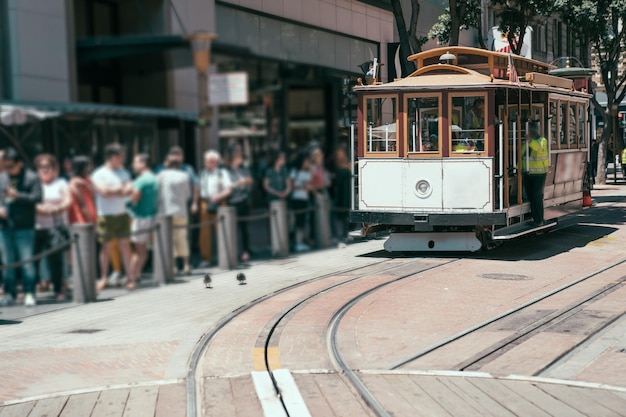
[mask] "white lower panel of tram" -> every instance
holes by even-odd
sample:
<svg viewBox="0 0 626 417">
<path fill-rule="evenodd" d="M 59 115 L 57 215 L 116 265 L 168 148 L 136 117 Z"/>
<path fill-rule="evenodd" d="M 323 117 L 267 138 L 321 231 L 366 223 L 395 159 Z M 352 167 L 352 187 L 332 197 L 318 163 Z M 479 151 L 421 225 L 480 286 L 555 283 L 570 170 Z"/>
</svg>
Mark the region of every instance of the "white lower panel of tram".
<svg viewBox="0 0 626 417">
<path fill-rule="evenodd" d="M 428 233 L 429 232 L 419 233 L 406 232 L 408 233 L 392 233 L 384 244 L 384 249 L 389 252 L 410 251 L 468 251 L 472 252 L 480 250 L 482 245 L 473 232 Z"/>
<path fill-rule="evenodd" d="M 493 158 L 474 158 L 418 159 L 400 159 L 396 158 L 384 159 L 359 159 L 359 209 L 375 211 L 410 211 L 423 210 L 434 213 L 449 212 L 464 212 L 468 211 L 485 213 L 493 211 Z"/>
</svg>

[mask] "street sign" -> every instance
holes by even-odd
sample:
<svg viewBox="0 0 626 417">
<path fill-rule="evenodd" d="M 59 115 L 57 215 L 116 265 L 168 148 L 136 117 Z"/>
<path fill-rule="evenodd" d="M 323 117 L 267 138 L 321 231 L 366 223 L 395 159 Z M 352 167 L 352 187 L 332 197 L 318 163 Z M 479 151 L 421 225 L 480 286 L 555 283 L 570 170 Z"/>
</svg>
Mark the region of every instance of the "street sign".
<svg viewBox="0 0 626 417">
<path fill-rule="evenodd" d="M 248 104 L 248 74 L 245 72 L 232 72 L 221 74 L 210 74 L 209 79 L 209 105 L 243 105 Z"/>
</svg>

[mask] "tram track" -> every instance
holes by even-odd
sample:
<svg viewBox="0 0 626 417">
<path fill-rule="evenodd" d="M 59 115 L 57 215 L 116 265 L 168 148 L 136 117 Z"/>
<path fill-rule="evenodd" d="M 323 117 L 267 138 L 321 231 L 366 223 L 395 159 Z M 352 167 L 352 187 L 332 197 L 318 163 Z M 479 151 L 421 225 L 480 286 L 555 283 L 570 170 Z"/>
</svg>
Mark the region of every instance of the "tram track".
<svg viewBox="0 0 626 417">
<path fill-rule="evenodd" d="M 626 276 L 622 276 L 620 279 L 593 292 L 560 309 L 553 312 L 525 326 L 508 337 L 454 366 L 454 370 L 461 371 L 475 370 L 478 366 L 494 359 L 525 340 L 558 322 L 565 320 L 584 308 L 588 304 L 598 300 L 626 284 Z M 398 370 L 403 367 L 443 348 L 460 341 L 464 338 L 504 320 L 509 319 L 538 303 L 563 292 L 575 286 L 585 282 L 625 263 L 626 257 L 535 298 L 529 301 L 455 334 L 389 366 L 387 370 Z M 618 314 L 606 321 L 601 326 L 570 349 L 564 352 L 556 359 L 545 365 L 536 375 L 566 355 L 581 344 L 597 335 L 621 316 Z"/>
<path fill-rule="evenodd" d="M 328 277 L 355 273 L 362 270 L 366 270 L 366 274 L 353 277 L 315 291 L 299 299 L 283 309 L 281 313 L 274 317 L 266 337 L 263 355 L 265 366 L 274 387 L 276 394 L 281 400 L 287 416 L 290 416 L 281 397 L 281 393 L 270 366 L 269 348 L 272 342 L 272 338 L 281 324 L 292 314 L 312 299 L 333 290 L 368 278 L 381 273 L 392 273 L 396 270 L 406 269 L 407 263 L 395 264 L 381 268 L 376 268 L 372 271 L 367 270 L 389 263 L 389 259 L 368 265 L 354 268 L 348 268 L 318 277 L 313 278 L 278 290 L 251 301 L 225 316 L 212 327 L 201 339 L 192 355 L 187 376 L 187 391 L 188 417 L 199 417 L 201 406 L 198 395 L 198 381 L 197 370 L 202 355 L 221 330 L 243 313 L 260 304 L 272 298 L 294 289 Z M 383 284 L 389 284 L 415 275 L 421 272 L 443 266 L 459 259 L 455 259 L 450 261 L 430 266 L 423 269 L 418 269 L 391 279 Z"/>
<path fill-rule="evenodd" d="M 280 389 L 272 373 L 270 358 L 270 349 L 272 342 L 281 337 L 280 327 L 289 322 L 289 318 L 314 299 L 324 294 L 355 282 L 383 273 L 393 273 L 407 267 L 407 263 L 388 265 L 390 259 L 384 259 L 379 262 L 365 266 L 344 269 L 307 280 L 273 292 L 252 301 L 225 316 L 204 335 L 193 354 L 190 364 L 187 381 L 188 387 L 188 416 L 193 417 L 198 416 L 202 405 L 197 395 L 199 379 L 196 372 L 200 358 L 220 330 L 244 312 L 272 298 L 301 286 L 330 277 L 363 272 L 359 275 L 314 291 L 288 304 L 266 324 L 267 333 L 263 345 L 263 358 L 266 370 L 274 386 L 276 394 L 282 401 Z M 421 269 L 415 264 L 415 270 L 401 274 L 369 288 L 356 295 L 332 312 L 332 317 L 326 326 L 326 344 L 329 355 L 338 372 L 357 393 L 370 410 L 378 416 L 389 416 L 353 370 L 346 363 L 339 349 L 337 338 L 341 321 L 351 308 L 365 298 L 386 287 L 416 275 L 448 265 L 462 259 L 455 258 Z M 513 315 L 517 312 L 537 303 L 626 262 L 625 258 L 534 299 L 526 303 L 419 352 L 401 363 L 394 364 L 390 369 L 397 369 L 451 343 L 465 336 Z M 577 309 L 581 309 L 583 305 L 603 296 L 626 282 L 626 275 L 616 283 L 577 303 L 564 310 L 554 314 L 552 319 L 529 327 L 527 334 L 536 331 L 573 312 Z M 462 364 L 461 369 L 467 369 L 485 359 L 476 357 Z M 525 336 L 521 335 L 507 343 L 508 347 Z M 575 221 L 570 224 L 563 224 L 558 230 L 577 225 Z M 503 348 L 499 347 L 484 357 L 487 357 Z M 285 416 L 290 415 L 283 401 Z M 611 324 L 607 322 L 604 327 Z"/>
</svg>

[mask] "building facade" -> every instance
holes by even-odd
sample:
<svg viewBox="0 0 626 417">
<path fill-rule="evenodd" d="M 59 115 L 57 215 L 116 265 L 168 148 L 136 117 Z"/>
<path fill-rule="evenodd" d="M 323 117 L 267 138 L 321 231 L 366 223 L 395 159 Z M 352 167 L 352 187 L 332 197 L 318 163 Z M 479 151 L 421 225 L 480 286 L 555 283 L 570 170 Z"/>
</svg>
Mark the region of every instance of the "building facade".
<svg viewBox="0 0 626 417">
<path fill-rule="evenodd" d="M 312 142 L 320 143 L 327 152 L 348 142 L 349 127 L 356 118 L 356 104 L 350 89 L 372 59 L 380 61 L 379 81 L 396 78 L 398 37 L 389 0 L 7 0 L 0 3 L 0 146 L 15 145 L 28 157 L 47 149 L 57 154 L 89 154 L 97 160 L 105 144 L 116 140 L 128 146 L 131 152 L 149 152 L 159 160 L 172 144 L 182 144 L 188 151 L 188 162 L 199 164 L 202 151 L 209 147 L 225 150 L 235 142 L 241 143 L 254 161 L 272 149 L 298 150 Z M 211 44 L 211 72 L 223 74 L 245 72 L 248 80 L 248 100 L 245 104 L 213 106 L 209 128 L 198 124 L 198 114 L 201 97 L 189 36 L 199 32 L 211 32 L 219 37 Z M 546 62 L 570 50 L 569 32 L 555 19 L 543 19 L 533 27 L 532 43 L 533 57 Z M 448 4 L 443 0 L 423 0 L 418 23 L 419 36 L 425 36 Z M 497 26 L 497 15 L 484 0 L 483 28 Z M 462 45 L 478 46 L 478 36 L 488 37 L 472 29 L 461 33 Z M 200 129 L 209 129 L 208 141 L 198 141 Z M 410 17 L 410 0 L 402 0 L 407 22 Z M 424 50 L 438 45 L 433 39 L 424 45 Z"/>
</svg>

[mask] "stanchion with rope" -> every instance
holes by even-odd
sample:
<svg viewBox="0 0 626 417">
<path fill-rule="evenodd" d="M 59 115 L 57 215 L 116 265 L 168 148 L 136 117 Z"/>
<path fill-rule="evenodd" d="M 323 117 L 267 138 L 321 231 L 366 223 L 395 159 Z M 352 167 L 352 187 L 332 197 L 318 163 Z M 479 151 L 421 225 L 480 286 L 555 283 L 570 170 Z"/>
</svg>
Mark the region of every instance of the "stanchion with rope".
<svg viewBox="0 0 626 417">
<path fill-rule="evenodd" d="M 231 206 L 222 206 L 218 208 L 218 248 L 218 266 L 222 269 L 226 269 L 231 270 L 237 268 L 237 218 L 235 208 Z"/>
</svg>

